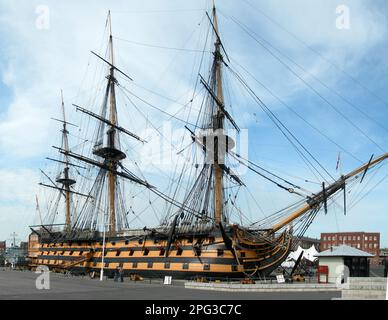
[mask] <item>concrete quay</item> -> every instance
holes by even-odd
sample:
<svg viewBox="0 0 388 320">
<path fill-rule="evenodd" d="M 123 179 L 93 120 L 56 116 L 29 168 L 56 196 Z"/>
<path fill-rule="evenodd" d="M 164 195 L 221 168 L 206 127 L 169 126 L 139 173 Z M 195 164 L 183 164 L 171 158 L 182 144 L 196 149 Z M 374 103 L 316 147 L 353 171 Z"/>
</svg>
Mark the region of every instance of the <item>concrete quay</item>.
<svg viewBox="0 0 388 320">
<path fill-rule="evenodd" d="M 185 282 L 185 288 L 190 289 L 205 290 L 216 291 L 239 292 L 335 292 L 340 291 L 335 284 L 312 284 L 308 283 L 288 284 L 251 284 L 229 283 L 213 283 Z"/>
<path fill-rule="evenodd" d="M 374 278 L 349 278 L 348 282 L 345 286 L 342 291 L 342 300 L 387 300 L 387 278 L 380 278 L 376 277 Z"/>
</svg>

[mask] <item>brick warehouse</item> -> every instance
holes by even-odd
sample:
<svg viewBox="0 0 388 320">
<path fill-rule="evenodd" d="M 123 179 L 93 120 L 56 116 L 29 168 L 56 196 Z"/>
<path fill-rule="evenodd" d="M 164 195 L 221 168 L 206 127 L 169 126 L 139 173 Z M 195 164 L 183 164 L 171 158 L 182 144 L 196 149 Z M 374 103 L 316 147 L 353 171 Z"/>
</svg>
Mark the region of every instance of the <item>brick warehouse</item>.
<svg viewBox="0 0 388 320">
<path fill-rule="evenodd" d="M 344 244 L 358 249 L 369 253 L 374 255 L 374 258 L 371 259 L 371 264 L 375 265 L 379 264 L 380 248 L 380 233 L 353 232 L 344 232 L 342 233 L 322 233 L 321 236 L 320 251 L 328 250 L 333 246 L 338 246 Z"/>
</svg>

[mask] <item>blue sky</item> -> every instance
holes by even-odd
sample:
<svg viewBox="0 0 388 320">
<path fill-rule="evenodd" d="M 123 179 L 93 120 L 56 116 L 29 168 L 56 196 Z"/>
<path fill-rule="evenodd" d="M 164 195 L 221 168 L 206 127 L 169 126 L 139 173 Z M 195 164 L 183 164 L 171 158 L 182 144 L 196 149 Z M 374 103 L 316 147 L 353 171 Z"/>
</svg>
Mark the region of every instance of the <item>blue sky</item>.
<svg viewBox="0 0 388 320">
<path fill-rule="evenodd" d="M 23 238 L 28 234 L 27 226 L 35 220 L 35 194 L 39 193 L 37 185 L 40 179 L 39 168 L 45 168 L 44 158 L 52 153 L 50 146 L 58 143 L 58 126 L 49 117 L 59 117 L 60 89 L 64 89 L 66 104 L 77 103 L 87 105 L 93 97 L 93 76 L 97 63 L 88 51 L 101 49 L 106 14 L 109 8 L 112 12 L 117 55 L 117 63 L 135 79 L 135 83 L 185 103 L 193 84 L 198 55 L 188 52 L 180 52 L 135 45 L 132 41 L 162 46 L 191 49 L 202 49 L 203 33 L 205 29 L 204 10 L 210 8 L 211 1 L 184 2 L 180 1 L 111 1 L 108 6 L 105 1 L 19 1 L 0 0 L 0 170 L 0 239 L 7 239 L 14 230 Z M 291 68 L 384 150 L 388 150 L 387 129 L 388 112 L 388 57 L 386 53 L 388 49 L 387 25 L 388 7 L 384 0 L 356 1 L 312 0 L 255 0 L 239 1 L 218 1 L 222 39 L 232 60 L 231 67 L 241 71 L 233 60 L 242 65 L 279 98 L 313 125 L 357 158 L 367 162 L 372 154 L 378 155 L 383 152 L 352 125 L 344 119 L 293 74 L 238 27 L 231 18 L 236 18 L 308 72 L 304 72 L 291 63 Z M 261 111 L 241 90 L 232 76 L 226 75 L 232 113 L 241 127 L 249 130 L 249 158 L 276 171 L 311 180 L 316 180 L 291 147 Z M 318 236 L 320 232 L 339 231 L 380 231 L 384 245 L 388 247 L 387 207 L 386 192 L 388 184 L 385 180 L 369 195 L 348 212 L 346 218 L 341 214 L 340 201 L 327 216 L 320 215 L 310 229 L 307 235 Z M 245 74 L 246 80 L 263 100 L 318 159 L 333 176 L 339 176 L 335 169 L 339 148 L 308 126 Z M 292 199 L 255 177 L 250 176 L 245 178 L 264 211 L 272 212 Z M 350 11 L 350 28 L 343 30 L 336 29 L 336 6 L 346 4 Z M 41 5 L 47 6 L 50 14 L 49 29 L 40 30 L 35 26 L 40 14 L 35 11 Z M 342 168 L 345 173 L 361 163 L 342 151 Z M 174 113 L 177 107 L 143 91 L 146 98 Z M 360 113 L 318 82 L 315 77 L 366 113 L 371 119 Z M 388 174 L 386 165 L 368 183 L 365 187 L 372 187 Z M 307 183 L 306 188 L 316 190 L 317 185 Z M 252 210 L 250 217 L 262 218 Z M 71 114 L 69 118 L 77 120 L 76 115 Z M 150 112 L 150 117 L 158 115 Z"/>
</svg>

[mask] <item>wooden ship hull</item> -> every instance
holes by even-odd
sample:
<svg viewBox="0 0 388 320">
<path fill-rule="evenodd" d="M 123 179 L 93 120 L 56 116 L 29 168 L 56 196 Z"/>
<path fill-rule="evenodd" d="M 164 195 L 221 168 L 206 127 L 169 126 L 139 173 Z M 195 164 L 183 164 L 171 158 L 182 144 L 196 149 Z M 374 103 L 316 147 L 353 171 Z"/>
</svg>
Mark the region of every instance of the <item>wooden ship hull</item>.
<svg viewBox="0 0 388 320">
<path fill-rule="evenodd" d="M 70 271 L 77 274 L 99 275 L 103 267 L 105 275 L 112 276 L 117 268 L 122 268 L 125 276 L 137 275 L 149 278 L 161 278 L 165 276 L 171 276 L 178 279 L 190 279 L 198 277 L 215 278 L 227 278 L 232 279 L 250 277 L 265 277 L 271 274 L 287 257 L 291 248 L 292 236 L 290 232 L 284 232 L 271 241 L 251 241 L 244 237 L 244 231 L 232 226 L 227 230 L 223 231 L 217 230 L 200 235 L 178 234 L 171 245 L 167 237 L 152 235 L 107 237 L 104 249 L 102 237 L 91 240 L 76 240 L 60 242 L 45 241 L 43 236 L 38 241 L 38 245 L 34 247 L 35 254 L 31 261 L 31 266 L 45 265 L 53 271 L 60 272 Z"/>
</svg>

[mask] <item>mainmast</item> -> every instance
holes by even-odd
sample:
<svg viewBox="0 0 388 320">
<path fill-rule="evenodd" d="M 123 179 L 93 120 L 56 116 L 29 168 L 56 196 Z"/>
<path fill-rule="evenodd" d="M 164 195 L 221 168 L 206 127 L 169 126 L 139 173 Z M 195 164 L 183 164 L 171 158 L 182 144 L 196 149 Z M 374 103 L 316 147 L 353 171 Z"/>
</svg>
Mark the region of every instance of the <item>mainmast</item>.
<svg viewBox="0 0 388 320">
<path fill-rule="evenodd" d="M 117 163 L 111 159 L 108 164 L 111 170 L 108 173 L 109 202 L 109 229 L 112 233 L 116 232 L 116 214 L 115 209 L 116 179 L 116 175 L 111 171 L 115 171 L 117 168 Z M 116 125 L 117 121 L 116 116 L 116 108 L 115 85 L 114 69 L 111 65 L 110 72 L 110 120 L 113 125 Z M 109 25 L 110 33 L 109 40 L 110 50 L 111 64 L 114 65 L 113 44 L 112 32 L 111 17 L 109 11 Z M 108 146 L 115 150 L 115 139 L 116 131 L 113 126 L 108 132 Z"/>
<path fill-rule="evenodd" d="M 69 231 L 71 227 L 70 207 L 71 199 L 70 200 L 71 195 L 70 186 L 75 184 L 77 182 L 69 177 L 69 163 L 70 163 L 68 155 L 65 154 L 64 161 L 65 166 L 63 170 L 63 174 L 58 178 L 57 177 L 56 182 L 62 184 L 65 192 L 65 231 Z M 65 108 L 63 96 L 63 92 L 61 90 L 61 99 L 62 103 L 61 103 L 63 118 L 62 141 L 62 148 L 67 152 L 69 151 L 68 136 L 67 125 L 65 113 Z"/>
<path fill-rule="evenodd" d="M 214 188 L 215 210 L 215 218 L 217 225 L 222 221 L 223 213 L 223 171 L 220 165 L 225 163 L 225 153 L 217 148 L 220 146 L 217 135 L 215 135 L 214 169 Z M 213 3 L 213 17 L 214 29 L 216 34 L 216 38 L 214 56 L 214 75 L 213 75 L 215 83 L 217 100 L 222 104 L 224 104 L 223 88 L 222 83 L 222 64 L 223 60 L 221 52 L 221 43 L 218 30 L 218 22 L 215 5 Z M 224 123 L 225 115 L 219 107 L 215 116 L 214 114 L 213 129 L 216 132 L 221 132 L 224 128 Z"/>
<path fill-rule="evenodd" d="M 109 169 L 107 174 L 108 176 L 109 224 L 109 230 L 111 234 L 116 233 L 116 194 L 117 174 L 116 174 L 119 161 L 125 159 L 126 155 L 118 149 L 117 132 L 117 114 L 116 101 L 115 86 L 117 82 L 115 75 L 112 28 L 111 23 L 111 16 L 109 11 L 108 18 L 109 28 L 110 36 L 109 34 L 110 66 L 110 72 L 108 76 L 108 82 L 105 95 L 105 100 L 107 100 L 109 95 L 109 128 L 107 131 L 107 145 L 99 148 L 96 148 L 93 153 L 105 159 L 104 163 Z"/>
</svg>

